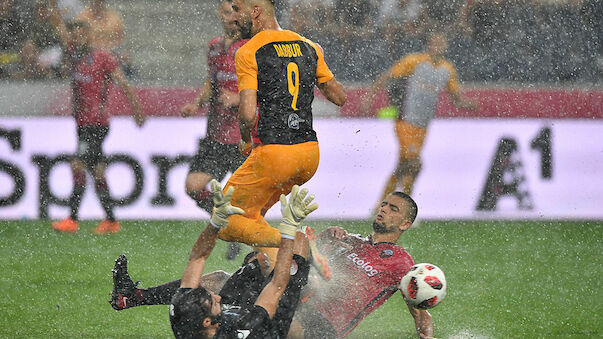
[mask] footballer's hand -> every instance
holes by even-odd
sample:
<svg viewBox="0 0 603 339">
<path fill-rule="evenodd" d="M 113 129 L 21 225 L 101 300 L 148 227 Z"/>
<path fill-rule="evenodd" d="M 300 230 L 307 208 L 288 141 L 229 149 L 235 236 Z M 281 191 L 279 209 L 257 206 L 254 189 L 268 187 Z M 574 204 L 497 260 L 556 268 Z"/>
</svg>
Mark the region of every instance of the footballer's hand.
<svg viewBox="0 0 603 339">
<path fill-rule="evenodd" d="M 282 218 L 278 228 L 281 234 L 294 240 L 297 229 L 301 223 L 307 216 L 318 208 L 318 203 L 310 204 L 314 199 L 314 195 L 312 194 L 307 197 L 308 191 L 306 188 L 300 189 L 298 185 L 293 186 L 288 202 L 285 195 L 281 194 L 280 198 Z"/>
<path fill-rule="evenodd" d="M 251 142 L 245 142 L 245 141 L 241 139 L 239 143 L 239 150 L 242 155 L 246 157 L 249 156 L 253 147 L 253 143 Z"/>
<path fill-rule="evenodd" d="M 139 111 L 134 114 L 135 123 L 136 123 L 138 127 L 142 127 L 145 123 L 147 119 L 146 115 L 143 112 Z"/>
<path fill-rule="evenodd" d="M 231 91 L 224 89 L 223 89 L 219 95 L 218 100 L 224 107 L 228 108 L 232 108 L 238 106 L 240 101 L 238 92 Z"/>
<path fill-rule="evenodd" d="M 333 238 L 340 240 L 347 238 L 348 234 L 346 230 L 340 227 L 330 227 L 325 231 L 327 231 L 329 235 Z"/>
<path fill-rule="evenodd" d="M 222 193 L 222 189 L 220 184 L 217 180 L 213 179 L 210 182 L 210 186 L 213 197 L 214 207 L 210 222 L 214 227 L 219 228 L 225 227 L 228 223 L 228 218 L 232 215 L 242 215 L 245 211 L 238 207 L 232 206 L 230 202 L 234 191 L 234 187 L 229 187 L 225 194 Z"/>
<path fill-rule="evenodd" d="M 373 104 L 374 98 L 369 95 L 371 94 L 367 94 L 362 100 L 360 104 L 359 110 L 362 116 L 369 116 L 372 111 Z"/>
<path fill-rule="evenodd" d="M 182 107 L 181 112 L 181 116 L 183 117 L 187 117 L 191 116 L 195 114 L 198 108 L 198 106 L 193 103 L 189 103 Z"/>
</svg>

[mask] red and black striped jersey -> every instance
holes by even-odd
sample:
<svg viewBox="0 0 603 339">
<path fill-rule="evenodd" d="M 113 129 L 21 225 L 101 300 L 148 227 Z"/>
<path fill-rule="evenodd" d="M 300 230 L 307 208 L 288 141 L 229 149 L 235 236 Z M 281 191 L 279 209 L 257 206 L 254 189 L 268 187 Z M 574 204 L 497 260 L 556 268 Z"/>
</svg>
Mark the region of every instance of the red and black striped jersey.
<svg viewBox="0 0 603 339">
<path fill-rule="evenodd" d="M 329 282 L 321 282 L 319 288 L 314 289 L 314 294 L 307 301 L 309 305 L 324 316 L 333 326 L 341 337 L 345 336 L 353 329 L 369 314 L 380 306 L 399 289 L 399 284 L 402 278 L 414 264 L 413 258 L 401 247 L 392 243 L 373 243 L 370 237 L 365 238 L 355 235 L 351 235 L 343 241 L 319 242 L 319 248 L 326 257 L 330 263 L 332 278 Z"/>
<path fill-rule="evenodd" d="M 229 108 L 222 105 L 218 99 L 223 90 L 234 92 L 238 92 L 236 71 L 234 57 L 239 48 L 245 44 L 248 40 L 238 40 L 234 42 L 226 49 L 225 37 L 220 36 L 210 40 L 207 56 L 208 74 L 211 85 L 211 90 L 210 105 L 208 115 L 207 136 L 223 144 L 238 144 L 240 137 L 240 133 L 238 121 L 238 106 Z"/>
</svg>

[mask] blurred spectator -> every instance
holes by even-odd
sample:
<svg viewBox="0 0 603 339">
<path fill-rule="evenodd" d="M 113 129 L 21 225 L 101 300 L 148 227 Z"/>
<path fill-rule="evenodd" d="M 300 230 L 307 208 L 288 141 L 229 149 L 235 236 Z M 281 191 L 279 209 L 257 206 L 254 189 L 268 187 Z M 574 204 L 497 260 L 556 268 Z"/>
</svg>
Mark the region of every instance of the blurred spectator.
<svg viewBox="0 0 603 339">
<path fill-rule="evenodd" d="M 49 21 L 49 14 L 46 2 L 39 2 L 34 5 L 32 12 L 32 17 L 26 29 L 26 35 L 27 39 L 21 48 L 20 59 L 17 70 L 12 76 L 13 78 L 32 79 L 39 79 L 49 77 L 53 75 L 57 76 L 60 75 L 61 61 L 61 52 L 60 43 L 55 31 Z"/>
<path fill-rule="evenodd" d="M 377 8 L 371 0 L 335 0 L 333 10 L 333 26 L 329 29 L 331 36 L 330 49 L 334 52 L 332 70 L 345 80 L 367 80 L 377 74 L 376 69 L 379 64 L 377 60 L 382 54 L 376 28 Z"/>
<path fill-rule="evenodd" d="M 457 22 L 462 8 L 466 0 L 425 0 L 424 3 L 428 20 L 430 20 L 432 25 L 439 27 L 437 28 L 449 27 Z"/>
<path fill-rule="evenodd" d="M 400 58 L 400 56 L 422 49 L 423 40 L 422 35 L 427 27 L 426 8 L 421 0 L 384 0 L 381 5 L 377 25 L 381 33 L 381 51 L 383 55 L 382 65 L 389 65 Z M 379 69 L 379 74 L 386 69 Z"/>
<path fill-rule="evenodd" d="M 123 49 L 124 33 L 124 27 L 121 15 L 116 11 L 108 7 L 105 0 L 90 0 L 90 5 L 83 10 L 77 18 L 77 20 L 85 22 L 88 24 L 91 30 L 91 43 L 93 48 L 102 49 L 113 52 L 120 62 L 126 75 L 132 75 L 133 71 L 131 63 L 131 59 L 129 53 Z"/>
<path fill-rule="evenodd" d="M 424 4 L 419 0 L 384 0 L 379 9 L 379 19 L 378 26 L 385 29 L 384 30 L 388 35 L 397 33 L 407 35 L 414 35 L 418 34 L 422 27 L 425 20 L 426 13 Z"/>
<path fill-rule="evenodd" d="M 91 30 L 92 47 L 97 49 L 112 50 L 120 47 L 124 39 L 124 30 L 123 21 L 121 15 L 114 10 L 107 7 L 106 0 L 91 0 L 90 5 L 81 12 L 77 18 L 80 21 L 86 22 L 89 26 Z"/>
<path fill-rule="evenodd" d="M 72 21 L 81 13 L 84 8 L 80 0 L 59 0 L 58 3 L 59 9 L 61 13 L 62 18 L 67 21 Z"/>
<path fill-rule="evenodd" d="M 26 37 L 27 19 L 22 8 L 18 6 L 22 4 L 17 3 L 13 0 L 0 0 L 0 78 L 10 77 L 15 72 L 20 60 L 20 51 L 25 41 Z"/>
</svg>

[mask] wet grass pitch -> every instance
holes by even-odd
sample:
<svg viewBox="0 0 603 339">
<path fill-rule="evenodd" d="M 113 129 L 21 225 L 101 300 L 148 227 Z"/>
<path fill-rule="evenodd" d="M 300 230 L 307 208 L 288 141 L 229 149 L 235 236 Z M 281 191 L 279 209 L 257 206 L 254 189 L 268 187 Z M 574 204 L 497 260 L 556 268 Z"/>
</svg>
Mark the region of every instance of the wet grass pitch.
<svg viewBox="0 0 603 339">
<path fill-rule="evenodd" d="M 603 274 L 603 221 L 470 221 L 423 221 L 419 227 L 407 231 L 399 242 L 418 262 L 430 262 L 442 268 L 448 280 L 448 295 L 442 303 L 431 311 L 434 320 L 435 334 L 437 338 L 578 338 L 603 336 L 603 294 L 600 287 Z M 179 278 L 185 266 L 191 247 L 206 222 L 180 221 L 124 221 L 122 233 L 98 237 L 89 232 L 97 223 L 85 220 L 77 234 L 60 234 L 51 229 L 48 221 L 0 221 L 0 290 L 2 294 L 0 301 L 0 337 L 19 337 L 170 338 L 171 334 L 167 306 L 144 307 L 117 312 L 107 303 L 112 286 L 111 271 L 116 257 L 122 252 L 128 256 L 130 273 L 135 280 L 141 280 L 144 288 Z M 380 308 L 364 320 L 351 334 L 350 338 L 416 338 L 412 319 L 398 292 Z M 242 257 L 232 263 L 224 259 L 226 243 L 219 241 L 205 271 L 217 270 L 235 271 Z M 369 234 L 371 223 L 364 221 L 325 221 L 309 223 L 319 230 L 329 225 L 341 225 L 353 233 Z"/>
</svg>

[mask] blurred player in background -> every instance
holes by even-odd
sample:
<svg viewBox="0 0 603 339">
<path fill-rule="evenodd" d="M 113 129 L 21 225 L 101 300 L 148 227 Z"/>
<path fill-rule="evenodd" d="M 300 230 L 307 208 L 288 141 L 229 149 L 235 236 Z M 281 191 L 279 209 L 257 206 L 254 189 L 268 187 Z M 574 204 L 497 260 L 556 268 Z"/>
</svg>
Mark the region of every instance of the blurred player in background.
<svg viewBox="0 0 603 339">
<path fill-rule="evenodd" d="M 380 206 L 373 225 L 373 233 L 367 238 L 349 234 L 343 228 L 331 226 L 318 236 L 317 243 L 322 254 L 326 256 L 332 270 L 332 280 L 325 282 L 312 273 L 307 287 L 302 296 L 302 303 L 298 309 L 289 334 L 289 338 L 332 338 L 346 336 L 367 316 L 381 305 L 397 291 L 401 279 L 414 264 L 413 260 L 405 250 L 396 244 L 403 232 L 411 226 L 417 215 L 417 205 L 411 197 L 401 192 L 394 192 L 386 197 Z M 114 309 L 119 310 L 144 305 L 167 305 L 180 285 L 180 280 L 147 289 L 138 289 L 128 274 L 125 260 L 119 258 L 113 271 L 114 287 L 111 304 Z M 429 312 L 409 306 L 409 310 L 414 319 L 416 328 L 421 339 L 433 337 L 433 321 Z M 229 275 L 221 270 L 202 276 L 201 285 L 217 293 L 221 290 Z M 266 271 L 269 264 L 264 264 L 265 256 L 251 252 L 243 262 L 243 268 L 255 259 L 256 270 Z"/>
<path fill-rule="evenodd" d="M 313 176 L 318 167 L 319 151 L 316 134 L 312 126 L 312 104 L 314 97 L 314 87 L 318 86 L 327 99 L 340 106 L 345 103 L 346 97 L 343 86 L 335 79 L 325 62 L 322 49 L 318 45 L 294 32 L 281 29 L 275 17 L 274 2 L 269 0 L 234 0 L 233 5 L 238 25 L 244 36 L 253 36 L 235 55 L 240 100 L 239 111 L 239 120 L 241 136 L 240 149 L 243 154 L 249 154 L 247 159 L 228 181 L 227 187 L 234 186 L 233 204 L 246 210 L 244 215 L 230 217 L 228 226 L 219 233 L 222 240 L 242 242 L 254 246 L 278 247 L 280 243 L 280 233 L 264 220 L 265 213 L 279 198 L 280 194 L 288 194 L 293 186 L 305 183 Z M 252 142 L 252 130 L 257 124 L 257 131 Z"/>
<path fill-rule="evenodd" d="M 187 117 L 195 114 L 202 105 L 209 104 L 208 121 L 206 137 L 199 141 L 198 151 L 191 161 L 185 187 L 187 194 L 194 199 L 199 207 L 211 214 L 213 207 L 211 193 L 205 188 L 210 180 L 215 179 L 221 182 L 228 172 L 233 172 L 244 162 L 245 158 L 238 150 L 240 135 L 237 118 L 239 101 L 234 56 L 236 52 L 248 40 L 240 40 L 241 35 L 237 26 L 232 6 L 232 0 L 222 0 L 217 13 L 223 27 L 224 35 L 215 38 L 210 41 L 207 57 L 208 69 L 208 75 L 195 102 L 186 105 L 181 109 L 182 116 Z M 240 243 L 232 242 L 229 246 L 226 256 L 231 261 L 239 252 L 241 247 Z"/>
<path fill-rule="evenodd" d="M 113 80 L 122 89 L 134 112 L 137 125 L 142 126 L 145 121 L 145 116 L 142 111 L 140 103 L 126 80 L 117 60 L 110 52 L 92 48 L 90 44 L 91 37 L 89 27 L 83 22 L 75 21 L 67 26 L 62 20 L 55 0 L 50 0 L 51 22 L 57 31 L 69 60 L 72 90 L 73 112 L 77 125 L 78 143 L 77 153 L 71 164 L 73 175 L 73 194 L 70 200 L 71 213 L 69 218 L 61 221 L 52 223 L 53 228 L 62 232 L 75 232 L 79 229 L 78 218 L 78 212 L 86 186 L 86 169 L 88 169 L 94 178 L 96 191 L 102 206 L 106 214 L 106 219 L 95 228 L 94 232 L 98 234 L 119 232 L 121 228 L 113 213 L 113 203 L 110 196 L 105 174 L 106 164 L 102 149 L 102 144 L 109 131 L 109 116 L 105 109 L 109 83 Z"/>
<path fill-rule="evenodd" d="M 108 7 L 106 0 L 90 0 L 90 4 L 79 14 L 76 20 L 84 22 L 89 25 L 91 32 L 91 47 L 111 51 L 118 59 L 126 75 L 131 75 L 133 71 L 130 54 L 125 50 L 123 46 L 125 35 L 123 20 L 120 13 Z"/>
<path fill-rule="evenodd" d="M 371 108 L 375 95 L 391 82 L 390 91 L 391 102 L 398 108 L 398 117 L 395 128 L 400 146 L 400 155 L 397 167 L 387 183 L 381 200 L 400 186 L 406 194 L 411 194 L 414 183 L 422 167 L 420 155 L 430 121 L 433 119 L 440 94 L 444 89 L 448 92 L 455 106 L 466 109 L 477 109 L 477 104 L 462 97 L 459 92 L 459 85 L 456 70 L 452 64 L 443 57 L 448 45 L 447 39 L 443 34 L 433 33 L 428 36 L 426 52 L 407 55 L 377 79 L 375 83 L 362 104 L 362 112 L 369 112 Z"/>
</svg>

